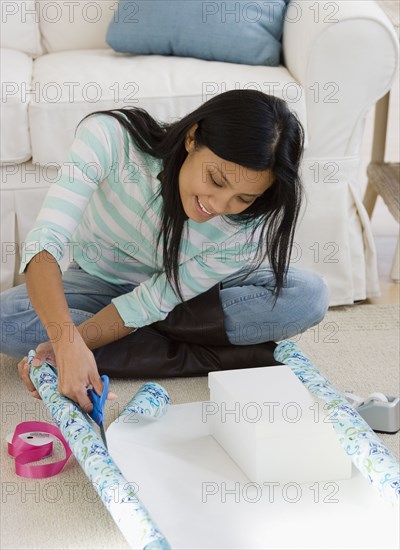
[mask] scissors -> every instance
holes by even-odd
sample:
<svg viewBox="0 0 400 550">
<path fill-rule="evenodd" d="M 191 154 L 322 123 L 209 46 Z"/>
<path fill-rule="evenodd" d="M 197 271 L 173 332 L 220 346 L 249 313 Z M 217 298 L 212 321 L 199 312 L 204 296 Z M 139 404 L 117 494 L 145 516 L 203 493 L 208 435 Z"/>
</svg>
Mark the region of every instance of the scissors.
<svg viewBox="0 0 400 550">
<path fill-rule="evenodd" d="M 93 410 L 88 414 L 99 427 L 100 431 L 101 437 L 106 448 L 108 449 L 107 445 L 105 432 L 104 425 L 104 410 L 105 402 L 107 397 L 109 384 L 109 377 L 106 375 L 102 375 L 101 379 L 103 382 L 103 390 L 101 395 L 99 395 L 95 392 L 93 388 L 89 387 L 87 391 L 90 398 L 93 404 Z"/>
</svg>

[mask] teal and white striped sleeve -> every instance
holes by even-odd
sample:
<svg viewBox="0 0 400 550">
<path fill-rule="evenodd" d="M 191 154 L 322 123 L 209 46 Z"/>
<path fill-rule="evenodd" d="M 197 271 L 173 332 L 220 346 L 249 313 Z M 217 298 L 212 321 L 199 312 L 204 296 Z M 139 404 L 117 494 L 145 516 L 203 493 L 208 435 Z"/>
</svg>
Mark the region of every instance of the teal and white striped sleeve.
<svg viewBox="0 0 400 550">
<path fill-rule="evenodd" d="M 247 244 L 237 235 L 232 236 L 225 242 L 223 247 L 216 247 L 195 256 L 183 263 L 179 267 L 179 277 L 183 297 L 185 301 L 205 292 L 213 286 L 232 274 L 236 273 L 246 266 L 250 266 L 255 254 L 256 247 L 255 242 Z M 128 293 L 115 298 L 112 301 L 124 322 L 125 326 L 132 327 L 142 327 L 164 319 L 181 301 L 169 284 L 165 273 L 162 273 L 157 279 L 155 275 L 143 282 L 132 291 Z"/>
<path fill-rule="evenodd" d="M 109 120 L 113 120 L 108 115 L 94 115 L 83 121 L 77 128 L 74 140 L 69 151 L 65 162 L 61 165 L 57 180 L 51 184 L 34 225 L 28 234 L 22 247 L 22 256 L 19 273 L 23 273 L 31 259 L 44 249 L 54 256 L 59 265 L 65 253 L 66 245 L 71 242 L 73 233 L 80 221 L 90 199 L 100 182 L 110 172 L 113 161 L 113 150 L 107 128 L 111 128 Z"/>
</svg>

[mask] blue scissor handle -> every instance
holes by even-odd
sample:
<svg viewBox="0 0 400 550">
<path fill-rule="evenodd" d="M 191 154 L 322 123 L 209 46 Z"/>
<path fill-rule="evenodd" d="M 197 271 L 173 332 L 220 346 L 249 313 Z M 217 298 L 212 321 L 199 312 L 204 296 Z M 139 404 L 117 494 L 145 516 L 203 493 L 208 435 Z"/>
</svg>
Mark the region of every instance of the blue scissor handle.
<svg viewBox="0 0 400 550">
<path fill-rule="evenodd" d="M 88 414 L 99 426 L 103 423 L 104 419 L 104 407 L 108 392 L 109 382 L 109 377 L 106 375 L 102 375 L 101 378 L 104 384 L 102 394 L 99 396 L 94 390 L 90 388 L 87 390 L 90 398 L 93 404 L 93 410 Z"/>
</svg>

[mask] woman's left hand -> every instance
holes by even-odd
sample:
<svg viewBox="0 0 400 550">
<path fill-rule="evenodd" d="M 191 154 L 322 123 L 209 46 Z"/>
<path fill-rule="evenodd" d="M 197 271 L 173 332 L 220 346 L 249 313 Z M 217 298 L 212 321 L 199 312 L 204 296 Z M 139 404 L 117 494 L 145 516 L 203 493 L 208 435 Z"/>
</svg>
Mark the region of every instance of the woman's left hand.
<svg viewBox="0 0 400 550">
<path fill-rule="evenodd" d="M 32 362 L 33 366 L 37 366 L 41 365 L 45 361 L 49 361 L 52 365 L 56 366 L 56 360 L 52 344 L 49 342 L 45 342 L 38 345 L 36 349 L 36 354 Z M 30 365 L 28 362 L 28 357 L 24 357 L 18 364 L 18 372 L 21 379 L 27 387 L 32 396 L 38 399 L 42 399 L 41 398 L 35 387 L 32 382 L 29 375 Z"/>
</svg>

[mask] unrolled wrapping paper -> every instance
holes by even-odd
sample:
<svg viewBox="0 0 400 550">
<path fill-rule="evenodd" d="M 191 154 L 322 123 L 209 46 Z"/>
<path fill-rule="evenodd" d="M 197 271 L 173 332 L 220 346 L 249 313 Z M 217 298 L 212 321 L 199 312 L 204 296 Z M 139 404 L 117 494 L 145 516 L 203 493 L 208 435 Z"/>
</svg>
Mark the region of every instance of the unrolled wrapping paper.
<svg viewBox="0 0 400 550">
<path fill-rule="evenodd" d="M 57 387 L 57 375 L 46 362 L 39 367 L 30 367 L 30 377 L 39 394 L 56 422 L 78 462 L 94 486 L 97 492 L 131 547 L 149 550 L 170 549 L 170 545 L 152 520 L 148 512 L 138 498 L 133 486 L 126 480 L 110 456 L 99 434 L 98 428 L 81 410 L 78 405 L 59 393 Z M 165 413 L 169 403 L 169 396 L 162 386 L 155 383 L 146 383 L 123 410 L 121 420 L 132 414 L 142 414 L 152 417 L 160 417 Z"/>
<path fill-rule="evenodd" d="M 334 388 L 330 382 L 322 375 L 312 363 L 300 350 L 295 343 L 285 339 L 279 343 L 273 352 L 276 360 L 289 366 L 294 373 L 312 394 L 326 402 L 325 408 L 330 411 L 329 418 L 344 450 L 361 473 L 378 491 L 380 495 L 393 501 L 397 500 L 400 495 L 400 466 L 398 460 L 384 445 L 380 439 L 365 421 L 340 392 Z"/>
</svg>

